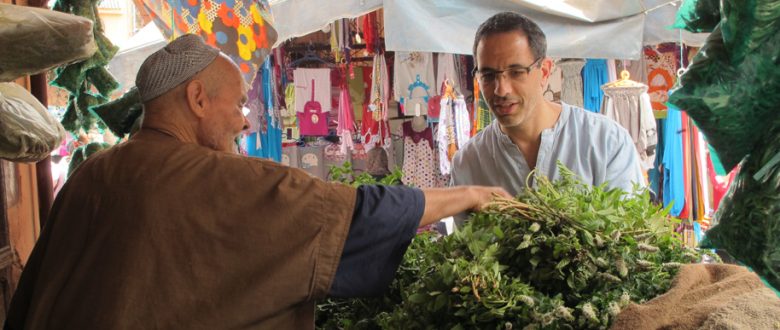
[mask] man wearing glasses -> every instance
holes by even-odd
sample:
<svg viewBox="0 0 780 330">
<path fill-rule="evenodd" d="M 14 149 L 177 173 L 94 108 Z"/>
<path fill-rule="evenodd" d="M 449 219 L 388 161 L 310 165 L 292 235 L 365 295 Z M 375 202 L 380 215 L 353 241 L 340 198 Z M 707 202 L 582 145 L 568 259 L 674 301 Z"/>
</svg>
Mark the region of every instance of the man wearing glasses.
<svg viewBox="0 0 780 330">
<path fill-rule="evenodd" d="M 532 170 L 553 180 L 560 178 L 561 174 L 557 167 L 558 161 L 578 175 L 585 184 L 600 185 L 606 183 L 608 187 L 632 191 L 636 183 L 643 187 L 645 182 L 636 150 L 627 131 L 605 116 L 566 104 L 558 104 L 545 100 L 543 94 L 554 66 L 552 60 L 546 57 L 546 37 L 538 25 L 523 15 L 506 11 L 493 16 L 480 25 L 474 40 L 475 72 L 483 96 L 496 119 L 479 134 L 470 140 L 454 157 L 452 169 L 452 185 L 475 184 L 501 186 L 514 196 L 526 187 L 526 180 Z M 536 184 L 531 176 L 529 183 L 532 188 Z"/>
</svg>

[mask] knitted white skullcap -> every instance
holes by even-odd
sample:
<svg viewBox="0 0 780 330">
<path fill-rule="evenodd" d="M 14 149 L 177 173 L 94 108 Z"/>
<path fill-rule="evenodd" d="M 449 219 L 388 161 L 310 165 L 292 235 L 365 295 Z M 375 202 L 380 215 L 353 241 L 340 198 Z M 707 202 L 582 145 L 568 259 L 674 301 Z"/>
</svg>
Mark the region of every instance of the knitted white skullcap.
<svg viewBox="0 0 780 330">
<path fill-rule="evenodd" d="M 206 44 L 201 37 L 193 34 L 186 34 L 179 37 L 163 48 L 150 55 L 141 66 L 137 74 L 135 83 L 138 89 L 142 102 L 147 102 L 167 92 L 185 81 L 204 69 L 217 58 L 221 51 Z"/>
</svg>

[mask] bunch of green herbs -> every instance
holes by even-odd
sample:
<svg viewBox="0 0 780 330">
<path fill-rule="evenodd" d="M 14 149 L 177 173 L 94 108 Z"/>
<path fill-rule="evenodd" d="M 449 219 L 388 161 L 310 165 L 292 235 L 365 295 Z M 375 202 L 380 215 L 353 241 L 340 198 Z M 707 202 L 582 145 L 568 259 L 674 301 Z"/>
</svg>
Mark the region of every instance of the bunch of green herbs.
<svg viewBox="0 0 780 330">
<path fill-rule="evenodd" d="M 500 200 L 473 216 L 465 226 L 452 235 L 434 241 L 429 234 L 415 237 L 391 286 L 383 298 L 330 300 L 319 306 L 317 326 L 321 328 L 366 329 L 378 328 L 391 329 L 499 329 L 604 329 L 629 302 L 641 303 L 666 292 L 680 264 L 700 261 L 700 252 L 684 247 L 673 228 L 677 223 L 666 216 L 668 212 L 652 204 L 647 193 L 638 190 L 634 194 L 585 185 L 577 181 L 571 172 L 562 167 L 563 179 L 555 182 L 539 177 L 536 189 L 528 189 L 514 200 Z"/>
</svg>

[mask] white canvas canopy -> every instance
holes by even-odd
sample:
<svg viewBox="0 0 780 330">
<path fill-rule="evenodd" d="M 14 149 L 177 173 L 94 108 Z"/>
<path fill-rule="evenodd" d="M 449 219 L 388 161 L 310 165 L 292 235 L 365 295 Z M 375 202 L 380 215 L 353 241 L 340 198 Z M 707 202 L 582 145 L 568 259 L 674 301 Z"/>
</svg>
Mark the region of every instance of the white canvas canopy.
<svg viewBox="0 0 780 330">
<path fill-rule="evenodd" d="M 279 35 L 278 44 L 291 38 L 305 35 L 324 28 L 335 19 L 356 17 L 384 7 L 384 28 L 386 49 L 392 51 L 425 51 L 471 55 L 474 35 L 480 23 L 493 14 L 503 11 L 513 11 L 525 14 L 535 20 L 547 34 L 549 55 L 554 57 L 587 58 L 639 59 L 642 46 L 681 41 L 692 46 L 701 46 L 707 34 L 695 34 L 667 28 L 673 24 L 680 0 L 560 0 L 556 1 L 532 0 L 346 0 L 324 2 L 320 0 L 271 0 L 271 5 Z"/>
</svg>

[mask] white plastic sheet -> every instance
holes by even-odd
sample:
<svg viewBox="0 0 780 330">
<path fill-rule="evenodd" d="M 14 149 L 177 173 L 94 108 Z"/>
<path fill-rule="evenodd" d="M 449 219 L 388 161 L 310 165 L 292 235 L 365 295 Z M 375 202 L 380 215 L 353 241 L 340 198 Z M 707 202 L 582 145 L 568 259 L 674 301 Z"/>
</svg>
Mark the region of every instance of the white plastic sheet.
<svg viewBox="0 0 780 330">
<path fill-rule="evenodd" d="M 664 0 L 472 0 L 354 0 L 332 1 L 326 5 L 318 0 L 277 0 L 270 3 L 280 31 L 278 45 L 285 40 L 320 30 L 336 19 L 356 17 L 384 6 L 385 32 L 387 50 L 402 51 L 426 51 L 448 53 L 471 54 L 474 35 L 479 24 L 492 15 L 501 11 L 512 11 L 524 13 L 539 23 L 547 35 L 550 55 L 555 57 L 582 58 L 639 59 L 643 45 L 651 45 L 667 42 L 679 42 L 681 34 L 683 43 L 695 46 L 702 45 L 707 34 L 695 34 L 668 29 L 674 22 L 678 1 Z"/>
<path fill-rule="evenodd" d="M 554 57 L 611 58 L 638 59 L 641 53 L 644 18 L 642 14 L 595 23 L 549 14 L 518 5 L 517 1 L 513 2 L 494 0 L 476 2 L 468 0 L 426 1 L 404 0 L 384 0 L 385 18 L 385 40 L 388 51 L 425 51 L 464 54 L 472 54 L 474 36 L 479 25 L 492 15 L 504 11 L 512 11 L 521 13 L 533 18 L 547 34 L 548 55 Z"/>
</svg>

